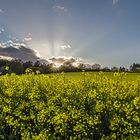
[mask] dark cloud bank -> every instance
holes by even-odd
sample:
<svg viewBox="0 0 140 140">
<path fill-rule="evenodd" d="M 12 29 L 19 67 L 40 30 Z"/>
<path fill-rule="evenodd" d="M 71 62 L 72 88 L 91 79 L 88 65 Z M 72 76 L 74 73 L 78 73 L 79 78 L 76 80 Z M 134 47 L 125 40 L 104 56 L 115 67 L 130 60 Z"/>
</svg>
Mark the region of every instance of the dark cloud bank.
<svg viewBox="0 0 140 140">
<path fill-rule="evenodd" d="M 8 47 L 4 48 L 0 47 L 0 55 L 2 56 L 14 58 L 20 59 L 24 61 L 35 61 L 40 59 L 41 58 L 37 57 L 35 51 L 29 48 L 22 46 L 18 47 L 20 48 L 16 48 L 9 46 L 11 47 Z"/>
</svg>

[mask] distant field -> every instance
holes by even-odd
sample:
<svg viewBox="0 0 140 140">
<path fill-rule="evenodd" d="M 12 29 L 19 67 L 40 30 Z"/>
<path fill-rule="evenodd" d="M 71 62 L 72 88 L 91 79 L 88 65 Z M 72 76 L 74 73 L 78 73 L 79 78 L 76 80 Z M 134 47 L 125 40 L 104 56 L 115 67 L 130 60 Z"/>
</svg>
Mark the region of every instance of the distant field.
<svg viewBox="0 0 140 140">
<path fill-rule="evenodd" d="M 81 72 L 67 72 L 69 73 L 64 73 L 66 80 L 80 80 L 84 79 L 84 74 Z M 126 73 L 126 76 L 123 77 L 124 80 L 131 81 L 135 81 L 136 80 L 139 75 L 140 77 L 140 73 Z M 96 79 L 100 74 L 99 73 L 101 72 L 85 72 L 85 77 L 87 77 L 86 74 L 88 74 L 88 77 L 91 79 Z M 109 78 L 114 78 L 114 72 L 104 72 L 102 73 L 105 77 L 106 76 Z M 62 74 L 58 74 L 56 75 L 60 75 Z M 57 74 L 52 74 L 55 75 Z M 51 73 L 50 75 L 52 75 Z"/>
</svg>

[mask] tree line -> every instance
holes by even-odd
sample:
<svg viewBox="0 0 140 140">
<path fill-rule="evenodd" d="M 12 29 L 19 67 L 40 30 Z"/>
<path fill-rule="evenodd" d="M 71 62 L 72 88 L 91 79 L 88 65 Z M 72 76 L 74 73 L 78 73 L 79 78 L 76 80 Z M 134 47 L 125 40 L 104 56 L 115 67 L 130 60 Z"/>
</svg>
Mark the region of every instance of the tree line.
<svg viewBox="0 0 140 140">
<path fill-rule="evenodd" d="M 70 62 L 66 62 L 59 67 L 55 67 L 57 66 L 53 63 L 46 64 L 39 61 L 34 62 L 34 63 L 30 61 L 24 62 L 18 59 L 10 60 L 8 60 L 0 59 L 0 75 L 2 75 L 8 73 L 14 73 L 19 75 L 21 74 L 25 74 L 27 71 L 28 73 L 27 69 L 29 70 L 29 68 L 32 72 L 45 74 L 49 73 L 64 72 L 73 72 L 90 71 L 96 71 L 113 72 L 127 72 L 125 71 L 134 72 L 140 72 L 140 64 L 134 63 L 130 66 L 130 69 L 128 69 L 124 67 L 119 67 L 121 68 L 115 67 L 109 68 L 107 67 L 101 68 L 101 65 L 97 64 L 92 65 L 88 64 L 83 64 L 81 63 L 76 66 L 75 66 L 71 63 Z"/>
</svg>

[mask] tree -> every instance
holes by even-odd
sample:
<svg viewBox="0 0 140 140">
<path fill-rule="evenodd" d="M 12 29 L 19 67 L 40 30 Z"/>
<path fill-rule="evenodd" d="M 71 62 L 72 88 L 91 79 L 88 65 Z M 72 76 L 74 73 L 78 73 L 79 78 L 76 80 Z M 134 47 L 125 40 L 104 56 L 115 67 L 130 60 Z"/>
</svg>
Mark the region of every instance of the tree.
<svg viewBox="0 0 140 140">
<path fill-rule="evenodd" d="M 140 64 L 136 63 L 132 63 L 134 64 L 130 66 L 130 71 L 135 72 L 140 72 Z"/>
<path fill-rule="evenodd" d="M 101 65 L 99 64 L 96 64 L 92 65 L 92 70 L 96 71 L 100 71 L 101 69 Z"/>
<path fill-rule="evenodd" d="M 33 66 L 33 62 L 29 61 L 25 62 L 23 64 L 23 71 L 24 73 L 26 69 L 32 67 Z"/>
<path fill-rule="evenodd" d="M 118 68 L 114 66 L 114 67 L 111 68 L 111 71 L 114 72 L 118 72 L 119 70 L 119 68 Z"/>
<path fill-rule="evenodd" d="M 40 67 L 41 64 L 40 61 L 36 61 L 34 64 L 34 67 Z"/>
<path fill-rule="evenodd" d="M 105 72 L 110 72 L 111 70 L 107 67 L 105 67 L 101 70 Z"/>
<path fill-rule="evenodd" d="M 78 66 L 78 68 L 80 71 L 85 70 L 86 66 L 84 64 L 80 63 Z"/>
<path fill-rule="evenodd" d="M 16 59 L 11 61 L 10 61 L 9 65 L 9 69 L 10 69 L 12 73 L 21 74 L 23 73 L 23 62 L 22 64 L 21 60 Z"/>
</svg>

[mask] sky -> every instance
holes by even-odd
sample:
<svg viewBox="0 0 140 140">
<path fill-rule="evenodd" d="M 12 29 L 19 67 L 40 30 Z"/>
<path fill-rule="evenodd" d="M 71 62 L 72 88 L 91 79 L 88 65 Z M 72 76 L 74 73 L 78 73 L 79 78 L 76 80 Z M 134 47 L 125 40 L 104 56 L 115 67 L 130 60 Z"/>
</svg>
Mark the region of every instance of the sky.
<svg viewBox="0 0 140 140">
<path fill-rule="evenodd" d="M 15 38 L 16 43 L 17 41 L 27 43 L 30 48 L 37 50 L 43 58 L 48 58 L 54 56 L 56 57 L 61 56 L 69 57 L 71 56 L 80 58 L 91 63 L 97 63 L 103 66 L 110 66 L 108 67 L 117 66 L 122 66 L 129 67 L 133 63 L 140 63 L 140 0 L 0 0 L 0 42 L 1 44 Z"/>
</svg>

